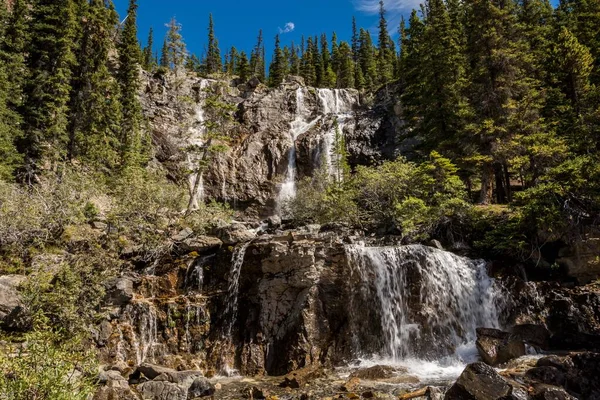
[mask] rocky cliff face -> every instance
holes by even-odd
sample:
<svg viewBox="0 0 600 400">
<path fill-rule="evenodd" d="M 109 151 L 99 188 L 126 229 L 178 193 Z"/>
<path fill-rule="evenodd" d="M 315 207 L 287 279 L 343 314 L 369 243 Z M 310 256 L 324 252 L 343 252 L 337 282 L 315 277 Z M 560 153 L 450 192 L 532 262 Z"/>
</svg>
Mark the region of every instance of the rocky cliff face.
<svg viewBox="0 0 600 400">
<path fill-rule="evenodd" d="M 231 139 L 228 151 L 220 155 L 203 176 L 203 194 L 205 198 L 227 202 L 238 209 L 246 210 L 250 216 L 272 216 L 283 193 L 290 190 L 290 174 L 294 173 L 294 181 L 310 175 L 319 167 L 330 169 L 336 130 L 345 136 L 352 164 L 370 164 L 396 156 L 399 149 L 408 147 L 397 144 L 402 130 L 402 122 L 392 110 L 400 111 L 391 101 L 390 89 L 372 99 L 362 99 L 357 91 L 342 89 L 318 89 L 305 87 L 301 78 L 292 77 L 278 88 L 269 89 L 255 82 L 244 84 L 235 81 L 225 82 L 224 100 L 237 107 L 236 118 L 237 126 L 226 133 Z M 189 178 L 190 168 L 189 145 L 201 143 L 205 124 L 204 108 L 205 90 L 217 82 L 188 76 L 146 76 L 142 100 L 144 111 L 150 122 L 150 126 L 157 149 L 157 159 L 170 170 L 173 177 L 182 181 Z"/>
</svg>

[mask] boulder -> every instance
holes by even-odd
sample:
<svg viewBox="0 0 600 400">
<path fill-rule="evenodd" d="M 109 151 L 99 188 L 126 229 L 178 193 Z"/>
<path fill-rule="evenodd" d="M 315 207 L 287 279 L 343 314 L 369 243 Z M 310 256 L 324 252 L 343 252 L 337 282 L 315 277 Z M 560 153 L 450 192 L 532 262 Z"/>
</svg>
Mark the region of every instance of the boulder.
<svg viewBox="0 0 600 400">
<path fill-rule="evenodd" d="M 189 386 L 198 378 L 203 376 L 202 372 L 198 371 L 175 371 L 173 372 L 169 371 L 162 373 L 153 379 L 155 381 L 164 381 Z"/>
<path fill-rule="evenodd" d="M 525 376 L 529 379 L 546 384 L 558 386 L 562 386 L 566 383 L 565 375 L 562 371 L 557 368 L 553 366 L 541 366 L 530 369 L 526 372 Z"/>
<path fill-rule="evenodd" d="M 135 375 L 140 373 L 144 375 L 148 379 L 152 380 L 156 378 L 161 374 L 165 374 L 178 373 L 173 369 L 148 363 L 142 363 L 137 369 Z"/>
<path fill-rule="evenodd" d="M 484 362 L 490 365 L 495 366 L 506 362 L 512 359 L 517 358 L 526 354 L 525 345 L 523 341 L 512 337 L 510 333 L 504 332 L 496 329 L 478 328 L 476 345 L 479 353 Z"/>
<path fill-rule="evenodd" d="M 575 367 L 571 358 L 567 356 L 563 357 L 556 355 L 549 355 L 551 356 L 544 357 L 539 359 L 536 364 L 537 367 L 554 367 L 564 372 Z"/>
<path fill-rule="evenodd" d="M 531 346 L 535 347 L 536 349 L 547 350 L 549 349 L 550 337 L 550 333 L 544 325 L 532 324 L 521 324 L 519 325 L 515 325 L 511 330 L 511 338 L 515 340 L 520 340 Z"/>
<path fill-rule="evenodd" d="M 106 386 L 101 386 L 93 396 L 92 400 L 140 400 L 140 397 L 133 392 L 129 386 L 125 388 L 117 388 Z"/>
<path fill-rule="evenodd" d="M 244 224 L 234 223 L 227 227 L 220 229 L 218 233 L 218 236 L 222 242 L 226 245 L 234 245 L 243 242 L 247 242 L 255 238 L 256 234 L 253 230 L 247 228 Z"/>
<path fill-rule="evenodd" d="M 137 390 L 142 396 L 143 400 L 188 400 L 188 390 L 180 385 L 173 383 L 162 381 L 148 381 L 137 386 Z"/>
<path fill-rule="evenodd" d="M 177 233 L 173 235 L 172 235 L 171 239 L 176 242 L 180 242 L 188 238 L 193 235 L 193 231 L 191 228 L 187 227 Z"/>
<path fill-rule="evenodd" d="M 198 377 L 194 379 L 194 380 L 188 390 L 188 398 L 191 399 L 202 397 L 212 396 L 215 392 L 216 389 L 214 385 L 208 381 L 209 380 L 203 377 Z"/>
<path fill-rule="evenodd" d="M 185 239 L 181 244 L 181 247 L 184 251 L 189 252 L 205 253 L 210 251 L 219 249 L 223 244 L 223 243 L 219 238 L 211 236 L 196 236 Z"/>
<path fill-rule="evenodd" d="M 446 393 L 444 399 L 449 400 L 503 400 L 512 398 L 512 386 L 507 382 L 491 367 L 481 362 L 479 362 L 468 365 L 454 385 Z"/>
<path fill-rule="evenodd" d="M 396 367 L 384 365 L 377 365 L 375 366 L 358 370 L 353 372 L 349 377 L 355 377 L 360 379 L 369 380 L 378 380 L 389 379 L 399 374 L 407 372 L 407 369 Z"/>
<path fill-rule="evenodd" d="M 122 306 L 127 304 L 133 299 L 134 295 L 134 284 L 132 279 L 127 277 L 119 277 L 111 280 L 106 283 L 107 291 L 105 299 L 108 305 L 118 306 Z"/>
<path fill-rule="evenodd" d="M 567 393 L 564 389 L 559 387 L 544 384 L 534 385 L 533 391 L 531 393 L 530 398 L 533 400 L 576 400 L 576 398 Z"/>
<path fill-rule="evenodd" d="M 23 304 L 21 295 L 19 292 L 18 287 L 26 280 L 26 276 L 16 275 L 0 276 L 0 327 L 5 330 L 10 331 L 26 331 L 30 326 L 30 321 L 26 310 Z"/>
</svg>

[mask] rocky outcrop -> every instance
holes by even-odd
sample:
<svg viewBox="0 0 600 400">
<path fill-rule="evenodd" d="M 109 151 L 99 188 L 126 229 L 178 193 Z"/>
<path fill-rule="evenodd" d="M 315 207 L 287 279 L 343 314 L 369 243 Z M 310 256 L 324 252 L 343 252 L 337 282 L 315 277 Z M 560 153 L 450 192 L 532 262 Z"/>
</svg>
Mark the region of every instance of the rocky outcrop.
<svg viewBox="0 0 600 400">
<path fill-rule="evenodd" d="M 504 332 L 496 329 L 478 328 L 476 345 L 479 353 L 483 361 L 489 365 L 494 366 L 504 363 L 512 359 L 517 358 L 526 354 L 525 343 L 507 332 Z"/>
<path fill-rule="evenodd" d="M 26 330 L 29 326 L 30 322 L 22 300 L 22 296 L 19 292 L 19 286 L 25 281 L 26 277 L 19 275 L 5 275 L 0 277 L 0 328 L 7 331 L 19 331 Z"/>
<path fill-rule="evenodd" d="M 468 365 L 455 384 L 449 389 L 444 398 L 447 400 L 500 400 L 515 399 L 512 395 L 513 387 L 492 368 L 484 363 L 476 363 Z"/>
</svg>

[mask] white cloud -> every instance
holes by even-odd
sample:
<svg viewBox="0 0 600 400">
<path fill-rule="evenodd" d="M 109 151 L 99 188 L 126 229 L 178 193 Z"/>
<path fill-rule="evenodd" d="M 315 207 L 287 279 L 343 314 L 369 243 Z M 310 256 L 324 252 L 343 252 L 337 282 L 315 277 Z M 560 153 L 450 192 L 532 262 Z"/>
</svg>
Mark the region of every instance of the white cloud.
<svg viewBox="0 0 600 400">
<path fill-rule="evenodd" d="M 282 34 L 293 32 L 295 29 L 295 25 L 293 22 L 289 22 L 285 24 L 284 28 L 279 28 L 279 33 Z"/>
<path fill-rule="evenodd" d="M 386 18 L 388 22 L 388 28 L 391 33 L 397 32 L 400 20 L 402 15 L 407 15 L 414 9 L 419 9 L 424 0 L 384 0 L 384 7 L 386 11 Z M 377 15 L 379 12 L 379 0 L 352 0 L 353 5 L 357 11 L 370 15 Z"/>
</svg>

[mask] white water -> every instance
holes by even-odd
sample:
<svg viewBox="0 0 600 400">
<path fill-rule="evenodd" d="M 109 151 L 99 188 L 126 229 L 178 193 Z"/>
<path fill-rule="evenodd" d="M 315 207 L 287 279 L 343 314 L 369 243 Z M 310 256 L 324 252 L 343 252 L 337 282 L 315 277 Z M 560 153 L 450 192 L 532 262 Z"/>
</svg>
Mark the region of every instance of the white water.
<svg viewBox="0 0 600 400">
<path fill-rule="evenodd" d="M 296 197 L 297 164 L 296 163 L 296 141 L 300 135 L 310 130 L 320 119 L 320 117 L 309 121 L 310 114 L 306 108 L 305 103 L 305 88 L 300 87 L 296 91 L 296 116 L 290 127 L 290 136 L 292 144 L 288 154 L 288 163 L 286 177 L 284 182 L 281 187 L 278 197 L 277 205 L 279 205 Z"/>
<path fill-rule="evenodd" d="M 205 91 L 213 81 L 202 79 L 200 82 L 200 89 L 201 101 L 196 107 L 195 125 L 190 130 L 188 141 L 189 147 L 197 151 L 187 151 L 187 162 L 190 173 L 188 177 L 188 183 L 189 193 L 193 200 L 192 207 L 199 208 L 199 202 L 204 200 L 204 185 L 202 172 L 198 171 L 198 161 L 201 156 L 198 152 L 204 145 L 204 135 L 206 131 L 205 122 L 204 101 Z M 198 183 L 197 193 L 193 193 L 197 181 Z"/>
<path fill-rule="evenodd" d="M 341 180 L 339 156 L 336 153 L 335 144 L 336 134 L 342 135 L 346 125 L 352 117 L 352 111 L 356 101 L 346 90 L 338 89 L 318 89 L 318 93 L 319 101 L 322 112 L 326 115 L 333 115 L 337 123 L 337 133 L 335 123 L 325 134 L 321 146 L 318 153 L 319 157 L 324 156 L 325 166 L 327 169 L 329 177 L 333 177 L 337 180 Z"/>
<path fill-rule="evenodd" d="M 360 365 L 387 364 L 406 366 L 411 374 L 430 380 L 456 378 L 466 364 L 477 359 L 475 344 L 477 327 L 499 327 L 497 305 L 498 292 L 492 279 L 488 276 L 483 262 L 466 259 L 447 252 L 419 245 L 395 247 L 366 247 L 362 245 L 348 246 L 346 250 L 355 273 L 361 282 L 361 288 L 357 288 L 361 296 L 357 301 L 361 306 L 374 308 L 380 320 L 380 341 L 373 344 L 361 337 L 360 321 L 354 321 L 358 337 L 355 341 Z M 359 346 L 370 346 L 371 353 L 366 352 Z"/>
<path fill-rule="evenodd" d="M 126 326 L 128 326 L 129 338 L 130 345 L 135 353 L 135 359 L 138 366 L 145 361 L 152 361 L 155 355 L 155 348 L 158 343 L 157 311 L 153 304 L 149 302 L 134 302 L 126 307 L 123 317 Z M 119 342 L 123 342 L 123 332 L 120 330 L 121 337 Z"/>
<path fill-rule="evenodd" d="M 232 257 L 232 265 L 228 280 L 228 290 L 227 294 L 225 315 L 227 319 L 225 333 L 227 338 L 230 339 L 233 326 L 237 317 L 239 288 L 239 281 L 241 270 L 244 260 L 246 251 L 251 242 L 247 242 L 237 246 L 234 250 Z"/>
</svg>

